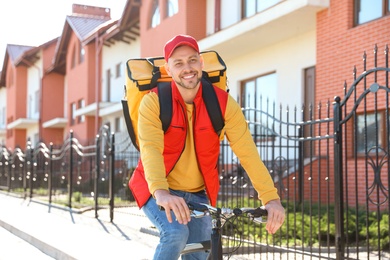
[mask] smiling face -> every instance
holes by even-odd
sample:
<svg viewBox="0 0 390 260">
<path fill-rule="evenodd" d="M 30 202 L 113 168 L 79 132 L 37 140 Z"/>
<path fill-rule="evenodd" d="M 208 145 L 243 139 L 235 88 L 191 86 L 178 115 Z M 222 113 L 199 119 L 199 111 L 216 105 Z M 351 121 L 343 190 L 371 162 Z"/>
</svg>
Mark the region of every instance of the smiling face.
<svg viewBox="0 0 390 260">
<path fill-rule="evenodd" d="M 184 45 L 176 48 L 168 60 L 167 64 L 165 65 L 167 73 L 171 76 L 176 83 L 177 86 L 186 89 L 196 89 L 199 87 L 199 83 L 202 77 L 203 60 L 199 53 L 191 47 Z"/>
</svg>

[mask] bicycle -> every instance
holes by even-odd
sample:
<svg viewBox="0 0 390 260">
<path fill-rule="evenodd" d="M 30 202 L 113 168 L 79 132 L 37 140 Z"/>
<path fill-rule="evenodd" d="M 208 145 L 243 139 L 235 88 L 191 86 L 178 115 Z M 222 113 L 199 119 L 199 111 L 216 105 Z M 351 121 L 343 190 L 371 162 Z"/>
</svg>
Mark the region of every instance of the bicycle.
<svg viewBox="0 0 390 260">
<path fill-rule="evenodd" d="M 203 251 L 209 252 L 208 260 L 221 260 L 223 256 L 222 245 L 222 220 L 228 220 L 231 218 L 241 216 L 246 216 L 250 218 L 253 222 L 258 224 L 267 222 L 262 218 L 267 216 L 267 211 L 264 207 L 252 208 L 219 208 L 213 207 L 207 204 L 201 204 L 189 202 L 188 205 L 191 212 L 191 216 L 197 218 L 203 217 L 207 215 L 212 215 L 212 232 L 210 240 L 187 244 L 180 254 L 183 255 L 196 252 Z"/>
</svg>

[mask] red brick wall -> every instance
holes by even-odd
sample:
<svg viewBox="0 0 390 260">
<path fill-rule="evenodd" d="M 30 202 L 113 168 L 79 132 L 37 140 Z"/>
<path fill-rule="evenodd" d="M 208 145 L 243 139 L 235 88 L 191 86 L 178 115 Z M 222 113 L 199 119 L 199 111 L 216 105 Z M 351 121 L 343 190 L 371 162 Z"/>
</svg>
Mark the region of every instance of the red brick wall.
<svg viewBox="0 0 390 260">
<path fill-rule="evenodd" d="M 332 100 L 336 95 L 343 96 L 343 89 L 344 81 L 347 81 L 348 88 L 353 81 L 353 69 L 356 64 L 358 76 L 364 71 L 362 59 L 365 50 L 368 56 L 367 68 L 373 68 L 373 48 L 377 43 L 378 49 L 378 66 L 384 66 L 383 59 L 383 52 L 386 45 L 390 43 L 390 16 L 383 17 L 379 19 L 354 27 L 353 26 L 353 1 L 342 1 L 332 0 L 330 3 L 330 8 L 318 13 L 317 16 L 317 40 L 316 85 L 316 102 Z"/>
<path fill-rule="evenodd" d="M 80 14 L 96 16 L 110 18 L 110 8 L 100 7 L 86 5 L 74 4 L 72 6 L 72 11 L 74 15 L 76 14 Z"/>
<path fill-rule="evenodd" d="M 356 66 L 356 78 L 365 71 L 374 67 L 374 48 L 377 44 L 378 50 L 378 67 L 384 67 L 384 50 L 386 45 L 390 43 L 390 16 L 383 17 L 357 26 L 353 25 L 353 1 L 344 1 L 330 0 L 330 8 L 322 11 L 317 14 L 316 84 L 316 103 L 323 103 L 329 100 L 332 102 L 335 96 L 339 96 L 343 99 L 345 91 L 349 90 L 354 80 L 354 66 Z M 366 163 L 369 161 L 365 158 L 358 158 L 355 165 L 355 158 L 352 158 L 351 150 L 353 147 L 353 141 L 351 138 L 351 133 L 346 133 L 348 146 L 343 151 L 344 155 L 348 155 L 343 158 L 344 169 L 344 185 L 348 183 L 348 187 L 344 189 L 344 194 L 349 196 L 350 204 L 358 203 L 365 204 L 367 187 L 372 186 L 374 173 L 370 165 L 367 169 L 368 175 L 366 180 Z M 368 112 L 373 109 L 373 94 L 366 99 Z M 330 175 L 331 190 L 330 195 L 334 194 L 333 186 L 334 182 L 333 168 Z M 374 81 L 374 75 L 367 76 L 367 89 Z M 362 81 L 357 87 L 357 95 L 361 95 L 364 86 Z M 378 109 L 382 109 L 386 106 L 384 98 L 378 102 Z M 364 69 L 363 62 L 363 55 L 365 51 L 367 55 L 367 65 Z M 377 80 L 380 84 L 384 82 L 384 74 L 380 74 Z M 352 103 L 348 105 L 347 114 L 352 108 Z M 330 151 L 333 151 L 333 142 L 330 142 Z M 357 111 L 363 111 L 363 106 L 359 106 Z M 381 172 L 387 172 L 387 169 L 381 169 Z M 379 195 L 380 200 L 384 198 L 379 193 Z M 375 197 L 375 192 L 369 198 Z M 333 154 L 328 158 L 333 158 Z M 329 163 L 333 166 L 333 161 Z M 350 125 L 348 129 L 352 129 Z"/>
<path fill-rule="evenodd" d="M 303 199 L 306 201 L 327 203 L 328 202 L 334 202 L 334 183 L 333 178 L 329 178 L 330 175 L 333 175 L 333 166 L 329 164 L 328 158 L 318 158 L 313 160 L 311 164 L 304 166 L 303 175 Z M 287 177 L 283 179 L 283 185 L 286 189 L 283 191 L 279 191 L 279 193 L 283 199 L 288 199 L 284 196 L 287 192 L 289 198 L 297 200 L 299 199 L 300 187 L 300 179 L 299 174 L 300 173 L 296 172 L 291 174 Z M 278 183 L 277 185 L 278 189 L 279 187 Z"/>
</svg>

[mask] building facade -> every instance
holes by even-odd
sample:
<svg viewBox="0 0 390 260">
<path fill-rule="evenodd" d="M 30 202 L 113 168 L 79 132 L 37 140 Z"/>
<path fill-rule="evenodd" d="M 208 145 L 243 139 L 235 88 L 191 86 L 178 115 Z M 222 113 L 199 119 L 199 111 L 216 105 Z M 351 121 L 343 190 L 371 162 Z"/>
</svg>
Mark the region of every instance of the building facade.
<svg viewBox="0 0 390 260">
<path fill-rule="evenodd" d="M 123 95 L 126 73 L 126 61 L 131 58 L 163 55 L 163 44 L 177 33 L 189 34 L 197 38 L 201 51 L 216 50 L 226 62 L 230 93 L 242 106 L 264 109 L 265 103 L 300 109 L 304 106 L 330 100 L 343 93 L 343 83 L 352 73 L 352 66 L 361 60 L 360 53 L 366 50 L 371 51 L 375 44 L 384 50 L 390 29 L 389 2 L 376 0 L 374 5 L 369 0 L 347 1 L 323 0 L 283 0 L 261 1 L 235 0 L 200 0 L 196 1 L 174 0 L 128 0 L 119 20 L 113 22 L 106 8 L 74 5 L 72 15 L 65 17 L 65 24 L 61 36 L 38 47 L 8 45 L 0 79 L 0 141 L 7 147 L 25 147 L 26 141 L 62 144 L 71 131 L 86 144 L 93 141 L 100 127 L 108 122 L 114 132 L 125 131 L 120 102 Z M 254 115 L 248 114 L 249 120 Z"/>
</svg>

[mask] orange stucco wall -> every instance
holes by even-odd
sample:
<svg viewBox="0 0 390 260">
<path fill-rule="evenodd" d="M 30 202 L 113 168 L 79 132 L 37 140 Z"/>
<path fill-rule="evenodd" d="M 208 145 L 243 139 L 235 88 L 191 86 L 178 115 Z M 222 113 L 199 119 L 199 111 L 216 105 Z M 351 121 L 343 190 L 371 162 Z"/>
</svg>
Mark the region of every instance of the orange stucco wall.
<svg viewBox="0 0 390 260">
<path fill-rule="evenodd" d="M 166 9 L 165 5 L 167 1 L 159 1 L 161 22 L 157 28 L 151 28 L 150 23 L 152 15 L 153 1 L 151 0 L 144 0 L 141 7 L 140 14 L 141 56 L 145 57 L 152 56 L 163 56 L 163 47 L 165 42 L 177 34 L 189 34 L 199 40 L 206 36 L 206 0 L 188 1 L 178 1 L 179 5 L 179 12 L 171 17 L 166 17 L 165 11 Z"/>
<path fill-rule="evenodd" d="M 44 105 L 40 112 L 40 130 L 42 141 L 46 143 L 50 143 L 51 142 L 56 145 L 61 145 L 63 142 L 63 128 L 43 128 L 41 124 L 54 118 L 64 118 L 64 76 L 54 72 L 43 75 L 42 82 L 42 96 L 41 105 Z M 51 63 L 54 56 L 57 42 L 54 41 L 42 50 L 42 55 L 44 71 L 51 67 Z"/>
<path fill-rule="evenodd" d="M 85 106 L 95 103 L 96 97 L 96 87 L 97 89 L 100 98 L 100 85 L 96 86 L 96 75 L 100 75 L 100 72 L 96 73 L 97 66 L 96 65 L 97 61 L 96 56 L 95 43 L 93 42 L 85 46 L 84 45 L 85 53 L 84 62 L 80 63 L 78 62 L 78 58 L 74 69 L 71 66 L 72 64 L 73 48 L 76 52 L 76 57 L 79 57 L 79 40 L 73 32 L 69 42 L 67 56 L 67 66 L 66 70 L 67 84 L 67 94 L 68 101 L 66 105 L 66 108 L 68 112 L 68 119 L 71 120 L 70 116 L 71 114 L 71 104 L 74 103 L 78 104 L 79 100 L 84 99 L 85 103 Z M 95 115 L 86 116 L 84 122 L 76 123 L 65 128 L 65 137 L 72 129 L 78 139 L 86 142 L 94 139 L 96 135 L 95 126 Z M 101 52 L 99 52 L 99 60 L 101 60 Z M 100 71 L 100 64 L 99 69 Z"/>
<path fill-rule="evenodd" d="M 6 84 L 7 92 L 7 124 L 11 123 L 17 119 L 26 117 L 27 95 L 27 68 L 23 66 L 14 67 L 13 63 L 9 59 L 7 66 Z M 19 147 L 24 148 L 26 143 L 26 130 L 8 129 L 7 132 L 6 146 L 14 148 L 15 147 Z"/>
</svg>

